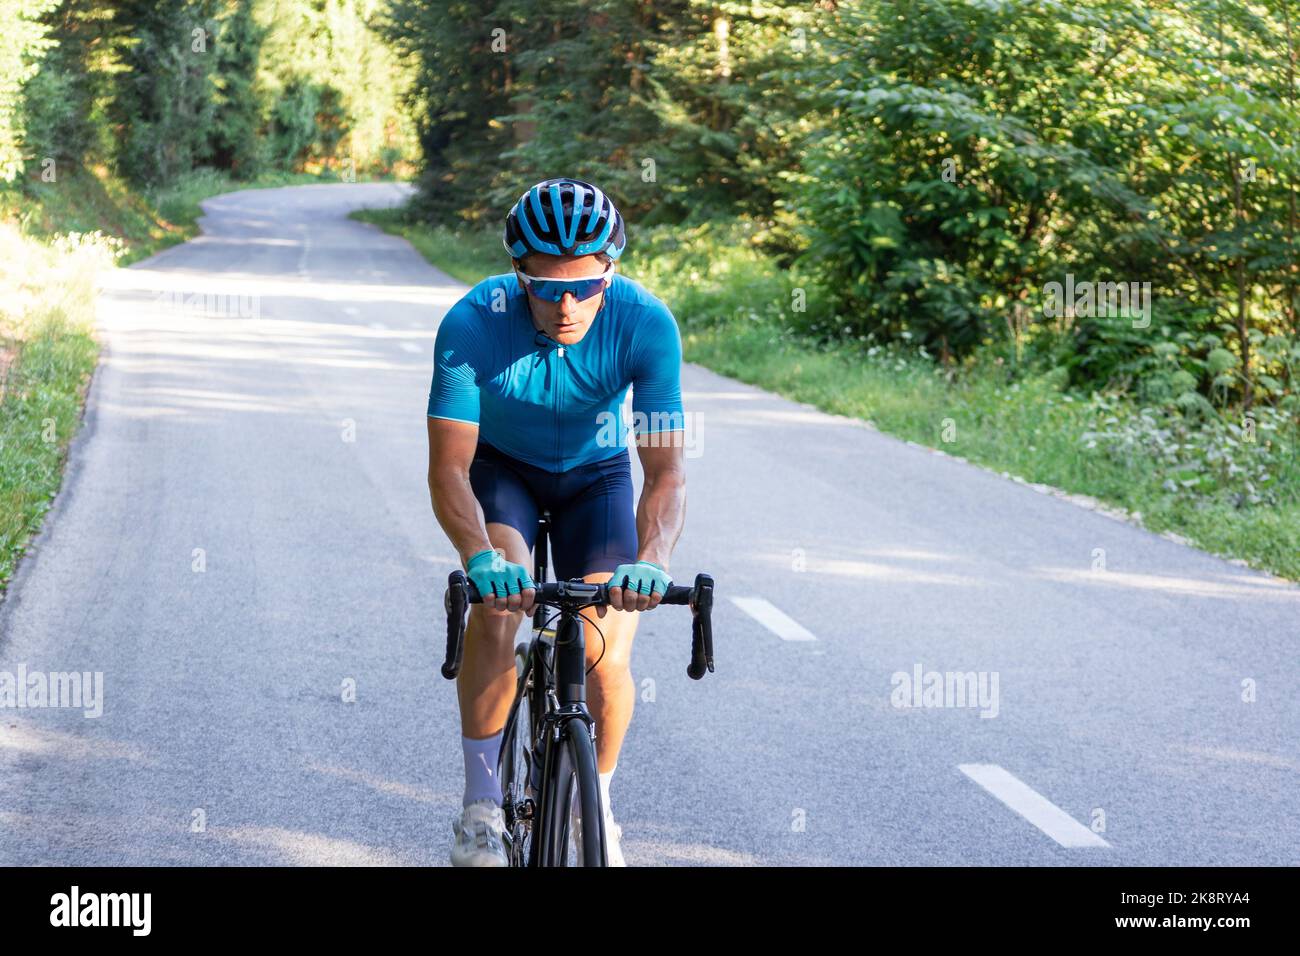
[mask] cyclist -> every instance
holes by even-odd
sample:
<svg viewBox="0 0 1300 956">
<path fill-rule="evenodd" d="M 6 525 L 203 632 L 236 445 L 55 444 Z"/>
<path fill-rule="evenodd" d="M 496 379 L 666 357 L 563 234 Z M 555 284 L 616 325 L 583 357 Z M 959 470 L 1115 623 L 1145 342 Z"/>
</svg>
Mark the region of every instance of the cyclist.
<svg viewBox="0 0 1300 956">
<path fill-rule="evenodd" d="M 562 177 L 541 182 L 524 193 L 505 217 L 504 243 L 515 271 L 481 280 L 450 309 L 438 327 L 428 412 L 429 484 L 434 512 L 485 602 L 472 606 L 458 683 L 465 779 L 462 813 L 453 823 L 452 865 L 506 866 L 501 787 L 496 775 L 502 732 L 515 691 L 514 636 L 536 598 L 529 568 L 541 508 L 550 509 L 555 577 L 596 583 L 617 581 L 597 622 L 587 618 L 588 704 L 598 728 L 597 755 L 610 865 L 624 865 L 618 828 L 610 811 L 609 786 L 635 702 L 629 655 L 640 612 L 656 607 L 671 581 L 668 563 L 685 519 L 684 427 L 680 385 L 681 343 L 676 321 L 666 306 L 636 282 L 614 272 L 625 245 L 624 221 L 608 196 L 590 183 Z M 644 487 L 635 506 L 623 404 L 629 388 Z"/>
</svg>

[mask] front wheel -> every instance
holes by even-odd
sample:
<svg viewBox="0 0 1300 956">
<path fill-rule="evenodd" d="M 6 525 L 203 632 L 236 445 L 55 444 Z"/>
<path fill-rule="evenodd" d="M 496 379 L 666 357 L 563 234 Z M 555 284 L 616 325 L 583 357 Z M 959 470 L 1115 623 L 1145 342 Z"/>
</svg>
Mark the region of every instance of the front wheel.
<svg viewBox="0 0 1300 956">
<path fill-rule="evenodd" d="M 607 866 L 603 810 L 601 804 L 595 746 L 587 726 L 580 720 L 570 720 L 565 723 L 554 763 L 554 772 L 548 782 L 547 845 L 547 859 L 542 865 L 601 867 Z M 570 805 L 575 799 L 579 808 L 581 830 L 580 839 L 570 840 L 580 835 L 570 833 Z"/>
<path fill-rule="evenodd" d="M 530 813 L 534 797 L 530 781 L 532 765 L 531 751 L 534 720 L 531 707 L 533 678 L 528 645 L 521 642 L 515 649 L 515 660 L 518 683 L 514 707 L 508 718 L 503 735 L 498 770 L 498 779 L 502 787 L 503 804 L 506 820 L 511 866 L 524 866 L 530 857 L 531 819 L 525 815 Z"/>
</svg>

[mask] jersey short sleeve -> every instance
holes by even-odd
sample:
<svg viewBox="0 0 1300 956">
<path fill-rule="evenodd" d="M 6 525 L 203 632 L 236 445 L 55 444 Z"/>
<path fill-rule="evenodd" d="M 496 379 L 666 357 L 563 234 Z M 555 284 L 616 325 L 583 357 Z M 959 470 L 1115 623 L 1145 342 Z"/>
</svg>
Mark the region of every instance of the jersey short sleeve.
<svg viewBox="0 0 1300 956">
<path fill-rule="evenodd" d="M 631 376 L 634 431 L 637 435 L 685 430 L 680 381 L 682 346 L 677 322 L 665 305 L 653 299 L 653 304 L 637 321 L 635 342 L 632 351 Z"/>
<path fill-rule="evenodd" d="M 480 408 L 479 395 L 479 375 L 485 364 L 485 350 L 489 344 L 485 339 L 481 315 L 473 302 L 463 299 L 450 309 L 439 325 L 435 340 L 435 363 L 428 404 L 428 416 L 478 424 Z"/>
</svg>

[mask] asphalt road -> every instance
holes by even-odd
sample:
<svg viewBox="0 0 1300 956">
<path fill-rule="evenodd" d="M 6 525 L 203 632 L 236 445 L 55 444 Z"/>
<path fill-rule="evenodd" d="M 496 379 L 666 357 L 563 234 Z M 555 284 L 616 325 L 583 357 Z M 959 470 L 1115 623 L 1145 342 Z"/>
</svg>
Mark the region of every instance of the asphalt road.
<svg viewBox="0 0 1300 956">
<path fill-rule="evenodd" d="M 102 699 L 75 707 L 0 708 L 0 864 L 446 863 L 462 783 L 454 687 L 441 679 L 441 584 L 456 562 L 426 497 L 424 416 L 437 320 L 464 289 L 426 264 L 406 243 L 345 217 L 349 208 L 400 202 L 399 187 L 370 183 L 240 192 L 207 201 L 203 237 L 116 274 L 100 300 L 105 350 L 59 500 L 0 608 L 0 676 L 102 673 Z M 1299 863 L 1300 589 L 957 461 L 688 365 L 684 396 L 697 428 L 688 466 L 688 524 L 672 566 L 683 583 L 699 568 L 717 577 L 717 674 L 688 680 L 689 613 L 665 607 L 643 620 L 632 665 L 641 696 L 612 790 L 629 864 L 1118 865 Z M 899 675 L 971 674 L 983 698 L 912 694 Z"/>
</svg>

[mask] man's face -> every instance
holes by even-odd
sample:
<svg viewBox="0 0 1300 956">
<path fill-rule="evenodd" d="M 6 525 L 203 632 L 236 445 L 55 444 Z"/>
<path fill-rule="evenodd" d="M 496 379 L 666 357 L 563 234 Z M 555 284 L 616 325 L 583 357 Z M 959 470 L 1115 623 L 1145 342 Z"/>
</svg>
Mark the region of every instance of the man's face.
<svg viewBox="0 0 1300 956">
<path fill-rule="evenodd" d="M 573 294 L 567 293 L 559 303 L 540 299 L 528 292 L 528 299 L 536 327 L 564 346 L 579 342 L 584 337 L 603 302 L 605 291 L 584 300 L 579 302 Z M 595 255 L 576 257 L 557 256 L 534 253 L 521 263 L 524 272 L 530 276 L 542 278 L 571 278 L 595 276 L 605 271 L 606 265 Z"/>
</svg>

